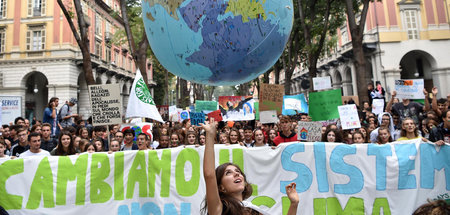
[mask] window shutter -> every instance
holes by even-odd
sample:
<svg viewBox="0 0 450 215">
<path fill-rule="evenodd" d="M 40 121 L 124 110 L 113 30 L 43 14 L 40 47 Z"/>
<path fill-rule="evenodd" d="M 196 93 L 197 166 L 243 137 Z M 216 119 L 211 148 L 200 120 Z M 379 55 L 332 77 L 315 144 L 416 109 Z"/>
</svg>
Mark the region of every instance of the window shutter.
<svg viewBox="0 0 450 215">
<path fill-rule="evenodd" d="M 31 42 L 31 32 L 32 31 L 28 30 L 26 36 L 26 50 L 30 50 L 31 48 L 30 44 Z"/>
<path fill-rule="evenodd" d="M 28 0 L 28 16 L 32 16 L 33 14 L 33 0 Z"/>
<path fill-rule="evenodd" d="M 45 33 L 45 29 L 41 30 L 41 36 L 42 46 L 41 50 L 45 50 L 45 40 L 46 38 Z"/>
<path fill-rule="evenodd" d="M 41 0 L 41 16 L 45 16 L 46 6 L 46 0 Z"/>
</svg>

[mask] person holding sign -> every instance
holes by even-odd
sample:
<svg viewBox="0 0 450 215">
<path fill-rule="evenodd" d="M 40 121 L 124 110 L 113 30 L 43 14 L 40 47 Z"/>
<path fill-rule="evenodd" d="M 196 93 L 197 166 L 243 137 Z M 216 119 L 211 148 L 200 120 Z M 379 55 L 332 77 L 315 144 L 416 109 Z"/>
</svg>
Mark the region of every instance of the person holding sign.
<svg viewBox="0 0 450 215">
<path fill-rule="evenodd" d="M 216 168 L 214 167 L 215 162 L 214 147 L 215 139 L 217 131 L 216 128 L 217 123 L 212 119 L 209 124 L 200 124 L 206 132 L 206 141 L 204 155 L 203 169 L 206 186 L 206 192 L 205 203 L 202 209 L 203 214 L 215 215 L 228 214 L 268 214 L 251 203 L 243 201 L 252 195 L 252 186 L 246 181 L 246 176 L 236 164 L 230 163 L 223 164 Z M 299 201 L 295 183 L 290 183 L 286 188 L 286 192 L 291 203 L 288 211 L 288 215 L 292 215 L 296 214 Z"/>
<path fill-rule="evenodd" d="M 391 99 L 389 102 L 386 107 L 386 112 L 391 112 L 391 109 L 394 115 L 396 115 L 400 116 L 400 121 L 402 121 L 406 118 L 408 117 L 413 119 L 415 124 L 419 124 L 419 118 L 420 112 L 430 110 L 430 106 L 428 100 L 429 99 L 425 99 L 425 105 L 423 106 L 422 104 L 415 102 L 411 101 L 408 99 L 402 99 L 402 102 L 400 103 L 393 104 L 393 100 L 394 100 L 398 92 L 394 91 L 393 90 Z M 426 96 L 429 93 L 424 89 L 423 92 Z"/>
</svg>

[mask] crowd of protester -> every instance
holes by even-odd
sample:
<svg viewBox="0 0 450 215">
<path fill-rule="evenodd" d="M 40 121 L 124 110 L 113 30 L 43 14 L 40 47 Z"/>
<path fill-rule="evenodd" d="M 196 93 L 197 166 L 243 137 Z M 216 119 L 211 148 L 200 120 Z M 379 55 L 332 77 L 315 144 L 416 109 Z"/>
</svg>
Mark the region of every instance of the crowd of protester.
<svg viewBox="0 0 450 215">
<path fill-rule="evenodd" d="M 4 124 L 0 130 L 0 158 L 11 157 L 22 157 L 38 155 L 72 155 L 82 153 L 127 151 L 170 148 L 189 145 L 201 146 L 205 144 L 205 133 L 200 126 L 193 126 L 188 119 L 180 122 L 153 123 L 152 135 L 141 133 L 137 134 L 131 129 L 120 131 L 120 125 L 100 126 L 93 126 L 89 120 L 83 120 L 76 114 L 72 114 L 72 108 L 78 101 L 74 98 L 70 99 L 58 110 L 59 98 L 51 98 L 44 112 L 43 122 L 36 120 L 30 121 L 21 117 L 17 117 L 12 125 Z M 351 144 L 360 144 L 365 143 L 384 144 L 395 141 L 416 139 L 421 137 L 424 142 L 433 142 L 439 145 L 450 142 L 450 114 L 448 110 L 450 96 L 445 99 L 436 99 L 437 89 L 433 88 L 431 94 L 424 90 L 425 100 L 424 104 L 406 99 L 399 100 L 396 96 L 396 91 L 392 92 L 392 97 L 386 105 L 385 112 L 377 115 L 372 112 L 371 104 L 374 99 L 384 99 L 384 90 L 377 85 L 377 90 L 369 85 L 370 100 L 363 103 L 359 110 L 361 129 L 341 130 L 339 122 L 328 124 L 322 128 L 322 137 L 321 141 Z M 282 143 L 297 141 L 297 121 L 312 121 L 306 113 L 293 116 L 279 115 L 279 123 L 265 124 L 255 121 L 220 122 L 218 126 L 217 144 L 231 145 L 236 144 L 246 147 L 275 147 Z"/>
</svg>

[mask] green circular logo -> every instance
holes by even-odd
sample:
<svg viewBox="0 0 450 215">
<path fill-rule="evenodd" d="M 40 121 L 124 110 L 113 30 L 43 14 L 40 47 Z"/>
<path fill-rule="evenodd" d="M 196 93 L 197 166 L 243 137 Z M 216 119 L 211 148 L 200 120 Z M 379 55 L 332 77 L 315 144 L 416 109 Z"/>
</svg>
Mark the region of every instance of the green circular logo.
<svg viewBox="0 0 450 215">
<path fill-rule="evenodd" d="M 151 95 L 148 89 L 145 84 L 144 80 L 141 77 L 137 82 L 135 89 L 136 96 L 143 102 L 148 104 L 155 105 L 155 104 Z"/>
</svg>

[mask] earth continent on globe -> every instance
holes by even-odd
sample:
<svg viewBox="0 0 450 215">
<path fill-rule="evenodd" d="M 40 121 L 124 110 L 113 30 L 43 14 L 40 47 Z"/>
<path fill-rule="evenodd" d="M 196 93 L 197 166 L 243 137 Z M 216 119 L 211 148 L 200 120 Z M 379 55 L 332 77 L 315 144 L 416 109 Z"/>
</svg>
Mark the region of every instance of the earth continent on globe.
<svg viewBox="0 0 450 215">
<path fill-rule="evenodd" d="M 170 72 L 184 79 L 198 83 L 217 86 L 224 85 L 236 85 L 250 81 L 270 69 L 280 57 L 289 38 L 293 23 L 293 9 L 292 0 L 142 0 L 144 26 L 153 52 L 161 64 Z"/>
</svg>

